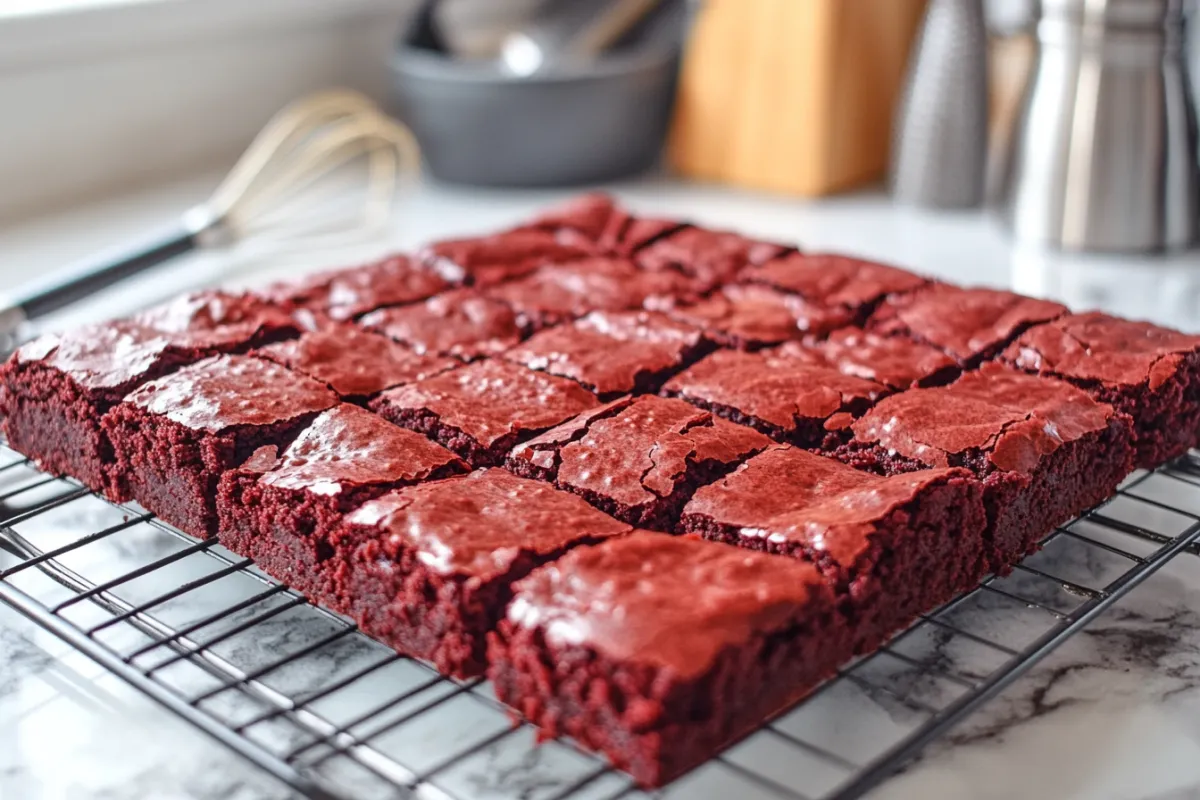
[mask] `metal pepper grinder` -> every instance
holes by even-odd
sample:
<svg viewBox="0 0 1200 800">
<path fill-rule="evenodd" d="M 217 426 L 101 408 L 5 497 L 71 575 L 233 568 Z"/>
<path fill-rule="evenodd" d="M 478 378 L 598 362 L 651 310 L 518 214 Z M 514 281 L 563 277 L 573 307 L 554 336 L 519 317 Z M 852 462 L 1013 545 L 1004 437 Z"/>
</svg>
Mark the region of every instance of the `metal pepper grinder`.
<svg viewBox="0 0 1200 800">
<path fill-rule="evenodd" d="M 1068 250 L 1144 252 L 1191 246 L 1197 235 L 1198 191 L 1196 123 L 1185 52 L 1188 0 L 1043 0 L 1037 27 L 1037 58 L 1016 124 L 1003 194 L 1005 219 L 1018 238 Z"/>
</svg>

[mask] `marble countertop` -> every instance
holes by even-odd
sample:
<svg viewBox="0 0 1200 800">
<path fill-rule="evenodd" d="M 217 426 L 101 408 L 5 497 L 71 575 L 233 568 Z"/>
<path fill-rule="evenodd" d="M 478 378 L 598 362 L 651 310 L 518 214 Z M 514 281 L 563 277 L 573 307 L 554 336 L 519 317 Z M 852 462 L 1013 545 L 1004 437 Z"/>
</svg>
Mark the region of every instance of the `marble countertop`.
<svg viewBox="0 0 1200 800">
<path fill-rule="evenodd" d="M 1184 553 L 872 794 L 872 798 L 1096 798 L 1136 800 L 1200 797 L 1200 558 Z M 0 603 L 0 798 L 216 798 L 222 800 L 289 797 L 286 788 L 146 698 L 19 614 Z M 632 205 L 646 211 L 685 216 L 771 238 L 880 257 L 962 282 L 999 285 L 1062 299 L 1077 307 L 1099 306 L 1200 330 L 1200 256 L 1194 253 L 1166 258 L 1067 257 L 1011 246 L 1000 228 L 983 214 L 938 215 L 894 208 L 877 193 L 807 204 L 655 179 L 612 187 Z M 184 259 L 96 297 L 96 302 L 51 321 L 60 324 L 117 314 L 189 287 L 220 281 L 252 283 L 303 269 L 342 263 L 433 238 L 500 227 L 559 197 L 559 193 L 484 191 L 429 187 L 406 192 L 391 225 L 378 235 L 319 249 L 251 246 Z M 212 175 L 188 180 L 0 229 L 0 291 L 17 286 L 29 276 L 170 220 L 173 213 L 202 198 L 215 181 Z M 903 727 L 902 711 L 873 706 L 869 723 L 881 731 Z M 839 717 L 833 717 L 828 735 L 841 735 Z"/>
</svg>

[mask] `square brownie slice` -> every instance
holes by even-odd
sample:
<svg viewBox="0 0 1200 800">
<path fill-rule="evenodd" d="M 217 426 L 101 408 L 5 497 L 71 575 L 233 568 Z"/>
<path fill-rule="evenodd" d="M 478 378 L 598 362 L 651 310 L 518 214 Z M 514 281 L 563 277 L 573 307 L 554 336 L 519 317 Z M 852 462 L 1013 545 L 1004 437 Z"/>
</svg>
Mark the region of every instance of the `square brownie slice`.
<svg viewBox="0 0 1200 800">
<path fill-rule="evenodd" d="M 576 318 L 595 310 L 617 311 L 644 308 L 665 308 L 681 301 L 694 300 L 699 297 L 698 286 L 694 280 L 675 272 L 650 272 L 638 269 L 627 259 L 595 257 L 540 268 L 528 276 L 498 285 L 486 291 L 487 296 L 501 301 L 513 308 L 523 328 L 538 329 Z"/>
<path fill-rule="evenodd" d="M 752 265 L 741 272 L 740 279 L 745 282 L 766 284 L 780 290 L 794 293 L 819 306 L 846 309 L 852 313 L 857 324 L 861 324 L 879 302 L 889 295 L 912 291 L 928 283 L 926 278 L 896 267 L 843 255 L 792 253 L 759 265 Z"/>
<path fill-rule="evenodd" d="M 394 425 L 357 406 L 342 403 L 322 413 L 283 450 L 276 443 L 258 448 L 244 464 L 221 475 L 217 493 L 218 535 L 223 546 L 256 562 L 267 573 L 325 605 L 336 606 L 333 588 L 332 534 L 345 515 L 369 500 L 397 488 L 466 471 L 466 465 L 452 453 L 415 432 Z"/>
<path fill-rule="evenodd" d="M 805 696 L 851 654 L 851 628 L 838 609 L 838 600 L 817 569 L 805 562 L 731 547 L 694 538 L 639 532 L 594 546 L 577 548 L 519 582 L 508 611 L 489 643 L 490 677 L 499 699 L 552 736 L 567 736 L 604 755 L 643 786 L 659 786 L 706 760 Z"/>
<path fill-rule="evenodd" d="M 345 401 L 362 404 L 386 389 L 424 379 L 448 370 L 460 363 L 454 359 L 418 352 L 385 336 L 350 325 L 335 324 L 305 333 L 300 338 L 271 345 L 255 351 L 254 355 L 279 363 L 292 370 L 325 383 Z"/>
<path fill-rule="evenodd" d="M 820 338 L 852 321 L 850 313 L 845 310 L 815 306 L 797 295 L 781 292 L 766 286 L 733 284 L 721 288 L 703 299 L 673 308 L 668 313 L 676 319 L 702 328 L 709 338 L 723 346 L 748 350 L 758 349 L 805 337 Z"/>
<path fill-rule="evenodd" d="M 371 409 L 397 424 L 425 434 L 459 455 L 475 467 L 499 465 L 513 445 L 553 427 L 598 404 L 596 397 L 574 381 L 536 371 L 503 360 L 484 360 L 460 367 L 428 379 L 385 391 L 370 404 Z"/>
<path fill-rule="evenodd" d="M 672 220 L 638 217 L 619 205 L 611 196 L 598 192 L 583 195 L 550 210 L 523 227 L 542 230 L 555 234 L 560 240 L 580 244 L 599 253 L 627 256 L 651 242 L 683 227 L 683 223 Z"/>
<path fill-rule="evenodd" d="M 794 249 L 783 245 L 756 240 L 731 232 L 711 230 L 699 227 L 686 227 L 655 241 L 638 251 L 636 258 L 638 265 L 647 270 L 677 270 L 698 279 L 707 289 L 733 281 L 743 269 L 765 263 Z"/>
<path fill-rule="evenodd" d="M 422 303 L 379 310 L 363 317 L 360 322 L 364 327 L 381 333 L 422 353 L 444 355 L 467 361 L 502 352 L 520 342 L 529 333 L 511 307 L 502 301 L 488 297 L 474 289 L 459 289 L 440 294 Z"/>
<path fill-rule="evenodd" d="M 1054 528 L 1109 497 L 1134 466 L 1133 430 L 1130 418 L 1066 382 L 1034 376 L 989 362 L 948 386 L 909 390 L 884 399 L 853 424 L 854 439 L 834 452 L 837 457 L 856 467 L 891 474 L 954 466 L 968 468 L 982 481 L 988 518 L 987 551 L 992 570 L 1005 574 Z"/>
<path fill-rule="evenodd" d="M 481 286 L 488 286 L 525 275 L 547 264 L 563 263 L 591 255 L 591 249 L 579 242 L 543 230 L 523 229 L 485 236 L 442 241 L 427 246 L 419 252 L 418 257 L 425 266 L 457 283 Z"/>
<path fill-rule="evenodd" d="M 430 661 L 441 673 L 462 678 L 481 674 L 486 666 L 486 636 L 498 623 L 511 596 L 512 584 L 539 565 L 554 560 L 573 547 L 628 533 L 629 527 L 597 511 L 579 498 L 539 482 L 522 479 L 500 469 L 491 469 L 401 489 L 370 501 L 349 515 L 332 542 L 340 562 L 334 573 L 340 606 L 352 616 L 363 631 L 407 655 Z"/>
<path fill-rule="evenodd" d="M 130 495 L 146 508 L 188 534 L 203 538 L 216 532 L 217 524 L 215 501 L 220 474 L 243 463 L 255 451 L 266 445 L 284 445 L 319 413 L 338 404 L 338 397 L 325 384 L 292 372 L 275 363 L 247 356 L 218 356 L 187 367 L 167 376 L 145 384 L 129 395 L 105 416 L 102 423 L 113 445 L 121 480 Z"/>
<path fill-rule="evenodd" d="M 669 380 L 662 389 L 665 395 L 679 398 L 739 424 L 747 425 L 781 442 L 789 442 L 802 447 L 831 447 L 847 440 L 851 434 L 847 426 L 889 391 L 882 384 L 845 374 L 831 367 L 775 351 L 746 352 L 718 350 Z"/>
<path fill-rule="evenodd" d="M 131 391 L 146 382 L 217 353 L 238 351 L 297 334 L 289 316 L 249 295 L 205 292 L 184 296 L 125 320 L 85 326 L 60 335 L 47 335 L 20 348 L 0 369 L 0 409 L 4 414 L 3 429 L 9 444 L 53 474 L 74 476 L 95 492 L 103 492 L 115 500 L 126 500 L 114 471 L 116 462 L 110 441 L 100 425 L 101 417 Z"/>
<path fill-rule="evenodd" d="M 505 359 L 576 381 L 606 401 L 622 394 L 656 392 L 670 375 L 692 363 L 711 348 L 699 330 L 654 312 L 594 312 L 571 324 L 543 331 L 502 355 Z"/>
<path fill-rule="evenodd" d="M 616 400 L 514 448 L 505 465 L 520 475 L 554 482 L 557 487 L 577 493 L 602 510 L 634 526 L 672 531 L 681 509 L 696 489 L 729 472 L 750 456 L 768 447 L 771 441 L 749 428 L 735 425 L 681 401 L 651 395 Z"/>
<path fill-rule="evenodd" d="M 1017 336 L 1033 325 L 1049 321 L 1068 312 L 1060 303 L 1027 297 L 1008 291 L 984 288 L 964 288 L 942 283 L 935 283 L 921 289 L 887 298 L 872 315 L 867 324 L 868 330 L 887 336 L 900 335 L 942 350 L 967 369 L 996 356 Z"/>
<path fill-rule="evenodd" d="M 885 477 L 856 470 L 841 462 L 786 445 L 777 445 L 749 459 L 732 474 L 698 490 L 684 510 L 678 530 L 738 546 L 805 560 L 818 568 L 837 595 L 845 599 L 854 632 L 857 653 L 869 652 L 921 614 L 941 605 L 978 584 L 990 567 L 984 556 L 985 513 L 981 484 L 962 468 L 929 469 Z"/>
<path fill-rule="evenodd" d="M 347 321 L 382 307 L 407 304 L 425 299 L 448 288 L 451 284 L 445 277 L 406 256 L 394 255 L 379 261 L 365 265 L 326 271 L 268 287 L 262 294 L 272 301 L 309 314 L 308 328 L 319 326 L 322 320 Z"/>
<path fill-rule="evenodd" d="M 845 374 L 882 384 L 891 390 L 901 390 L 917 386 L 931 386 L 945 384 L 957 377 L 961 371 L 954 359 L 937 348 L 901 337 L 884 337 L 852 327 L 835 331 L 824 340 L 785 343 L 774 351 L 779 354 L 830 366 Z"/>
<path fill-rule="evenodd" d="M 1093 397 L 1132 417 L 1137 440 L 1139 466 L 1151 468 L 1186 453 L 1200 438 L 1200 336 L 1189 335 L 1141 321 L 1131 321 L 1096 312 L 1068 315 L 1026 331 L 1003 353 L 1002 360 L 1016 368 L 1069 381 L 1089 392 Z"/>
</svg>

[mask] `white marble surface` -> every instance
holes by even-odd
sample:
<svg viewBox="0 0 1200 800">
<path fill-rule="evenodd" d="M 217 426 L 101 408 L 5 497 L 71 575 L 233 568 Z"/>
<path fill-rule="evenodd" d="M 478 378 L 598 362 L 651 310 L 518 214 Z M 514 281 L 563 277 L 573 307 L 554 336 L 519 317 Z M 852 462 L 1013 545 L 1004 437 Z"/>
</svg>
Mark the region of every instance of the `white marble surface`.
<svg viewBox="0 0 1200 800">
<path fill-rule="evenodd" d="M 1122 800 L 1200 796 L 1200 557 L 1185 553 L 874 793 L 877 798 L 1110 798 Z M 288 796 L 287 788 L 152 703 L 10 609 L 0 605 L 0 798 L 271 798 Z M 1165 259 L 1070 259 L 1014 250 L 991 222 L 978 215 L 936 216 L 895 209 L 875 195 L 806 204 L 649 180 L 616 188 L 638 209 L 689 216 L 767 236 L 883 257 L 962 281 L 1004 285 L 1199 328 L 1200 258 L 1192 254 Z M 796 745 L 805 741 L 860 764 L 922 724 L 925 706 L 941 706 L 963 691 L 960 681 L 985 675 L 1003 655 L 925 624 L 895 646 L 900 655 L 950 674 L 946 679 L 923 677 L 898 657 L 879 657 L 858 667 L 856 682 L 843 681 L 671 789 L 677 798 L 772 797 L 747 771 L 818 795 L 845 780 L 849 770 Z M 531 751 L 526 730 L 506 734 L 502 714 L 486 702 L 486 686 L 467 691 L 437 682 L 419 665 L 396 660 L 310 707 L 324 720 L 342 724 L 386 700 L 389 710 L 351 729 L 359 739 L 371 736 L 373 757 L 397 775 L 428 774 L 423 796 L 542 798 L 596 771 L 597 763 L 560 744 Z M 433 188 L 410 194 L 383 237 L 329 250 L 284 253 L 262 247 L 180 261 L 101 297 L 73 318 L 109 315 L 181 289 L 221 279 L 247 282 L 458 232 L 485 230 L 516 219 L 553 198 L 546 192 L 482 192 Z M 213 179 L 201 178 L 0 231 L 0 288 L 159 222 L 202 196 Z M 221 668 L 255 669 L 339 631 L 336 621 L 300 607 L 288 608 L 210 648 Z M 256 690 L 296 695 L 387 659 L 381 647 L 347 635 L 262 678 Z M 96 582 L 184 548 L 184 542 L 143 524 L 73 551 L 62 564 Z M 1054 620 L 1047 612 L 988 595 L 953 612 L 952 621 L 1013 647 L 1025 645 Z M 37 547 L 59 546 L 119 520 L 123 514 L 89 497 L 17 527 Z M 177 628 L 266 588 L 250 575 L 235 572 L 154 608 L 154 618 Z M 1097 589 L 1121 571 L 1124 561 L 1078 539 L 1063 538 L 1048 547 L 1036 567 Z M 196 553 L 116 591 L 120 599 L 137 604 L 222 566 L 208 554 Z M 371 775 L 313 747 L 298 762 L 346 787 L 349 797 L 387 797 Z M 247 734 L 269 752 L 285 753 L 313 740 L 312 717 L 252 724 Z M 1105 512 L 1174 537 L 1194 521 L 1123 496 Z M 1053 582 L 1023 574 L 1001 586 L 1066 613 L 1082 601 Z M 1155 475 L 1129 491 L 1200 511 L 1200 485 Z M 221 720 L 244 724 L 268 706 L 239 692 L 223 692 L 200 705 Z M 167 684 L 192 697 L 216 685 L 212 675 L 184 663 L 153 673 Z M 253 616 L 287 604 L 287 596 L 275 595 L 196 635 L 205 642 Z M 118 624 L 96 636 L 118 653 L 131 654 L 147 641 L 141 633 Z M 50 602 L 70 593 L 32 570 L 13 579 L 23 590 Z M 623 779 L 607 775 L 588 784 L 579 797 L 600 799 L 622 791 Z M 1079 535 L 1149 552 L 1152 548 L 1086 523 Z M 105 613 L 84 603 L 63 613 L 81 625 L 96 624 Z M 0 493 L 33 479 L 18 470 L 0 474 Z M 159 647 L 133 660 L 145 669 L 169 655 Z M 0 570 L 15 561 L 0 552 Z"/>
</svg>

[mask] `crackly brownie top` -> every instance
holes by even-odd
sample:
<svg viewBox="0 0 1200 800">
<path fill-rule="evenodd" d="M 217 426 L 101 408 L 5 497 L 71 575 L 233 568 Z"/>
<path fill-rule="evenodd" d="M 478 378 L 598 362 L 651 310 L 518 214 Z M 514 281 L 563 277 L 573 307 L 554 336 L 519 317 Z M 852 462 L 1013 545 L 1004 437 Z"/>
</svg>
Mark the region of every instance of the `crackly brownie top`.
<svg viewBox="0 0 1200 800">
<path fill-rule="evenodd" d="M 551 232 L 533 229 L 521 229 L 486 236 L 443 241 L 427 246 L 419 256 L 425 264 L 452 280 L 486 286 L 524 275 L 546 264 L 565 262 L 589 255 L 589 248 L 567 241 Z"/>
<path fill-rule="evenodd" d="M 263 426 L 289 421 L 333 407 L 339 402 L 338 397 L 324 384 L 289 370 L 279 364 L 248 356 L 219 356 L 204 360 L 165 377 L 147 383 L 127 397 L 126 401 L 154 415 L 159 415 L 185 427 L 216 433 L 238 426 Z"/>
<path fill-rule="evenodd" d="M 936 376 L 952 376 L 957 370 L 957 363 L 940 349 L 902 337 L 884 337 L 855 328 L 846 328 L 833 332 L 825 341 L 784 343 L 777 351 L 781 354 L 829 365 L 846 374 L 885 385 L 893 389 L 905 389 Z"/>
<path fill-rule="evenodd" d="M 283 342 L 260 349 L 256 354 L 326 383 L 342 397 L 370 396 L 389 388 L 433 376 L 450 368 L 459 362 L 449 358 L 419 353 L 385 336 L 348 325 L 337 325 L 306 333 L 298 339 Z"/>
<path fill-rule="evenodd" d="M 762 264 L 787 252 L 789 248 L 778 244 L 751 239 L 733 232 L 716 231 L 698 227 L 687 227 L 655 241 L 637 253 L 637 262 L 644 268 L 653 270 L 677 269 L 700 279 L 711 286 L 731 281 L 746 267 Z"/>
<path fill-rule="evenodd" d="M 171 341 L 164 335 L 147 328 L 121 321 L 83 326 L 60 335 L 47 334 L 21 346 L 12 358 L 15 363 L 39 362 L 67 373 L 80 385 L 90 389 L 107 390 L 129 388 L 161 364 Z"/>
<path fill-rule="evenodd" d="M 741 275 L 743 280 L 767 284 L 786 291 L 794 292 L 818 304 L 856 308 L 872 304 L 893 293 L 911 291 L 926 283 L 926 278 L 896 267 L 842 255 L 793 253 L 763 264 L 749 267 Z"/>
<path fill-rule="evenodd" d="M 1005 352 L 1005 359 L 1024 369 L 1054 374 L 1073 379 L 1128 386 L 1147 384 L 1149 389 L 1155 390 L 1172 377 L 1186 358 L 1200 351 L 1200 336 L 1189 335 L 1141 321 L 1129 321 L 1098 312 L 1066 315 L 1052 322 L 1029 329 Z"/>
<path fill-rule="evenodd" d="M 571 242 L 579 241 L 599 251 L 628 255 L 653 240 L 682 227 L 678 221 L 634 216 L 607 194 L 597 192 L 583 195 L 552 209 L 536 218 L 525 227 L 555 232 L 563 240 Z"/>
<path fill-rule="evenodd" d="M 705 463 L 732 465 L 770 445 L 770 441 L 755 430 L 734 424 L 681 401 L 652 395 L 633 398 L 625 397 L 516 447 L 511 457 L 515 460 L 526 460 L 545 468 L 557 461 L 557 482 L 589 491 L 633 507 L 669 496 L 690 477 L 688 468 Z"/>
<path fill-rule="evenodd" d="M 925 488 L 952 478 L 971 479 L 970 473 L 958 468 L 921 470 L 885 478 L 854 469 L 837 461 L 786 445 L 776 445 L 748 460 L 729 476 L 698 490 L 684 510 L 684 516 L 704 517 L 720 525 L 740 529 L 740 536 L 766 538 L 776 543 L 794 543 L 815 553 L 825 553 L 842 565 L 852 565 L 871 545 L 869 537 L 878 532 L 877 523 L 898 509 L 920 500 Z"/>
<path fill-rule="evenodd" d="M 447 288 L 450 284 L 442 276 L 405 256 L 394 255 L 385 259 L 366 265 L 323 272 L 268 288 L 265 293 L 268 298 L 281 302 L 290 302 L 299 307 L 318 312 L 338 321 L 349 320 L 381 307 L 405 304 L 419 301 Z"/>
<path fill-rule="evenodd" d="M 259 448 L 240 468 L 242 473 L 260 474 L 259 483 L 276 488 L 303 491 L 324 496 L 336 496 L 363 486 L 412 484 L 430 477 L 465 470 L 465 464 L 449 451 L 417 433 L 398 427 L 359 407 L 348 404 L 340 404 L 318 416 L 280 456 L 274 445 Z"/>
<path fill-rule="evenodd" d="M 698 329 L 652 312 L 594 312 L 572 324 L 546 330 L 504 354 L 505 358 L 529 367 L 576 380 L 602 396 L 633 391 L 642 381 L 683 364 L 701 344 L 702 336 Z"/>
<path fill-rule="evenodd" d="M 981 451 L 997 469 L 1031 474 L 1042 457 L 1087 434 L 1105 429 L 1114 411 L 1110 405 L 1098 403 L 1081 390 L 1063 381 L 1031 375 L 988 362 L 978 370 L 966 373 L 957 381 L 945 387 L 909 390 L 883 400 L 853 425 L 856 440 L 871 443 L 930 466 L 948 467 L 958 455 Z"/>
<path fill-rule="evenodd" d="M 862 411 L 887 390 L 881 384 L 841 373 L 836 369 L 768 351 L 754 353 L 720 350 L 708 356 L 669 381 L 665 387 L 666 391 L 701 403 L 722 405 L 765 421 L 785 431 L 796 429 L 798 419 L 815 419 L 841 423 L 840 416 L 843 412 Z"/>
<path fill-rule="evenodd" d="M 595 396 L 573 381 L 526 368 L 510 362 L 498 360 L 484 360 L 460 367 L 425 380 L 392 389 L 383 393 L 377 402 L 395 411 L 427 411 L 437 415 L 441 423 L 461 430 L 487 449 L 506 436 L 550 428 L 598 404 Z"/>
<path fill-rule="evenodd" d="M 285 312 L 255 296 L 247 294 L 235 294 L 219 291 L 207 291 L 187 294 L 131 317 L 129 322 L 163 334 L 175 348 L 215 352 L 251 344 L 271 335 L 287 335 L 295 330 L 294 323 Z"/>
<path fill-rule="evenodd" d="M 475 289 L 459 289 L 440 294 L 422 303 L 396 308 L 382 309 L 367 315 L 360 321 L 364 326 L 410 346 L 419 353 L 434 353 L 468 360 L 503 351 L 518 343 L 522 337 L 522 328 L 513 309 L 505 303 L 485 296 Z"/>
<path fill-rule="evenodd" d="M 806 562 L 691 538 L 639 531 L 593 546 L 577 548 L 518 582 L 506 617 L 516 626 L 541 630 L 550 644 L 589 647 L 609 660 L 624 664 L 641 664 L 669 670 L 676 679 L 687 680 L 706 673 L 725 649 L 742 647 L 758 637 L 782 630 L 819 608 L 833 606 L 832 593 L 814 567 Z"/>
<path fill-rule="evenodd" d="M 766 285 L 728 285 L 697 302 L 670 310 L 673 317 L 705 329 L 716 339 L 732 346 L 751 347 L 780 343 L 807 335 L 822 336 L 853 321 L 847 310 L 816 306 L 797 295 L 783 293 Z"/>
<path fill-rule="evenodd" d="M 520 478 L 502 469 L 483 469 L 466 475 L 399 489 L 367 503 L 346 517 L 347 525 L 377 527 L 384 552 L 393 559 L 404 550 L 414 551 L 422 566 L 437 573 L 489 580 L 505 576 L 522 554 L 551 555 L 575 543 L 594 541 L 628 532 L 630 527 L 596 510 L 581 498 L 538 481 Z"/>
<path fill-rule="evenodd" d="M 626 259 L 603 257 L 594 257 L 540 268 L 526 277 L 496 286 L 487 291 L 487 295 L 507 303 L 532 325 L 580 316 L 594 310 L 620 310 L 662 307 L 672 304 L 676 297 L 688 298 L 696 294 L 697 283 L 678 272 L 651 272 L 639 269 Z"/>
<path fill-rule="evenodd" d="M 962 288 L 938 282 L 911 293 L 888 298 L 873 315 L 870 324 L 873 330 L 886 334 L 901 333 L 941 349 L 960 362 L 967 362 L 992 348 L 1005 344 L 1010 338 L 1028 326 L 1054 319 L 1067 311 L 1066 307 L 1055 302 L 1027 297 L 1007 291 L 983 288 Z"/>
</svg>

